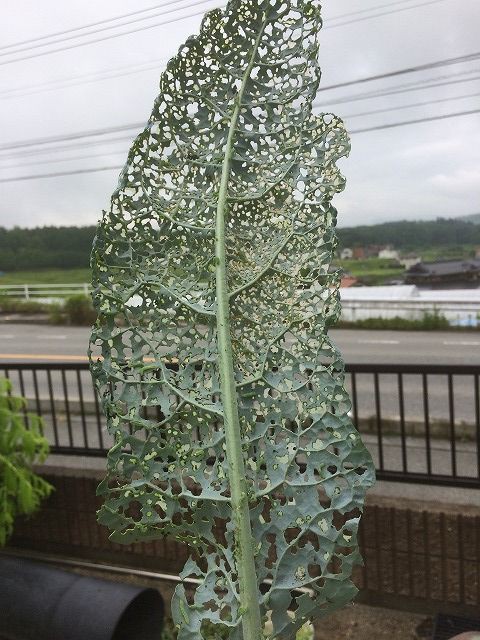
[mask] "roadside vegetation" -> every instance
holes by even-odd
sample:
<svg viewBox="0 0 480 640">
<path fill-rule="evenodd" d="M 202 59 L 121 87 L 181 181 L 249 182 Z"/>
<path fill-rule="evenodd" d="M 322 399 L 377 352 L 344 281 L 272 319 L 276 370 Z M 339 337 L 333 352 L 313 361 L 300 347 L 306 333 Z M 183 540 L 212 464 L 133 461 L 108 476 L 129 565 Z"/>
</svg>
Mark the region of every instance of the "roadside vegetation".
<svg viewBox="0 0 480 640">
<path fill-rule="evenodd" d="M 0 298 L 0 317 L 4 315 L 21 314 L 27 316 L 38 316 L 38 321 L 42 321 L 50 324 L 59 325 L 84 326 L 90 326 L 95 322 L 96 316 L 90 297 L 85 295 L 75 295 L 66 298 L 63 304 L 57 303 L 47 303 L 14 299 L 6 296 Z"/>
<path fill-rule="evenodd" d="M 60 269 L 45 269 L 31 270 L 11 271 L 0 274 L 0 295 L 2 286 L 3 285 L 46 284 L 78 284 L 89 283 L 91 280 L 91 273 L 89 268 Z"/>
<path fill-rule="evenodd" d="M 391 318 L 382 318 L 378 317 L 359 320 L 353 322 L 341 321 L 336 325 L 336 328 L 348 328 L 374 330 L 416 330 L 420 331 L 443 330 L 454 330 L 458 328 L 452 327 L 447 320 L 442 314 L 436 313 L 427 313 L 420 319 L 406 319 L 398 316 Z M 465 327 L 457 327 L 463 331 Z"/>
<path fill-rule="evenodd" d="M 30 316 L 38 316 L 38 320 L 50 324 L 72 326 L 91 326 L 95 322 L 96 316 L 90 297 L 83 295 L 76 295 L 66 298 L 64 304 L 51 304 L 14 299 L 0 296 L 0 316 L 10 314 L 22 314 Z M 457 327 L 450 325 L 447 319 L 442 314 L 426 312 L 422 319 L 410 320 L 398 316 L 386 319 L 378 317 L 359 320 L 353 322 L 340 320 L 333 328 L 341 329 L 345 328 L 373 330 L 416 330 L 421 331 L 444 330 L 480 330 L 480 327 Z"/>
<path fill-rule="evenodd" d="M 358 278 L 361 283 L 369 285 L 379 285 L 383 284 L 387 281 L 403 277 L 405 269 L 394 260 L 375 258 L 369 258 L 361 260 L 352 259 L 344 260 L 339 260 L 336 264 L 342 268 L 347 273 Z"/>
</svg>

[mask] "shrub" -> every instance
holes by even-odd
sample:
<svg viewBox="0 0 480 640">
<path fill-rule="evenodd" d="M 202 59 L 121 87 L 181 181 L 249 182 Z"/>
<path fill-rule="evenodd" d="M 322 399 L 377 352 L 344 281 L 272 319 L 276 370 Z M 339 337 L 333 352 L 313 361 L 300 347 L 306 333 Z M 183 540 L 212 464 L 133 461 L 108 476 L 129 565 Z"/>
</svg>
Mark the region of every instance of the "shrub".
<svg viewBox="0 0 480 640">
<path fill-rule="evenodd" d="M 338 325 L 339 328 L 355 328 L 377 330 L 442 330 L 451 329 L 451 325 L 444 315 L 435 311 L 433 312 L 426 312 L 421 319 L 409 319 L 398 316 L 391 318 L 374 317 L 352 321 L 341 321 Z"/>
<path fill-rule="evenodd" d="M 40 502 L 50 494 L 52 487 L 32 471 L 32 464 L 45 461 L 49 451 L 48 443 L 42 434 L 42 421 L 40 417 L 26 412 L 26 400 L 11 395 L 11 384 L 9 380 L 0 379 L 0 547 L 5 545 L 8 538 L 12 534 L 15 517 L 19 515 L 31 515 L 39 506 Z M 28 421 L 28 429 L 25 425 L 25 416 Z"/>
<path fill-rule="evenodd" d="M 33 300 L 26 300 L 18 299 L 3 295 L 4 296 L 0 296 L 0 313 L 21 313 L 36 314 L 49 313 L 51 305 Z"/>
<path fill-rule="evenodd" d="M 96 314 L 93 308 L 90 297 L 85 295 L 79 294 L 67 298 L 62 309 L 62 313 L 69 325 L 90 326 L 96 321 Z M 57 309 L 57 315 L 59 312 Z"/>
</svg>

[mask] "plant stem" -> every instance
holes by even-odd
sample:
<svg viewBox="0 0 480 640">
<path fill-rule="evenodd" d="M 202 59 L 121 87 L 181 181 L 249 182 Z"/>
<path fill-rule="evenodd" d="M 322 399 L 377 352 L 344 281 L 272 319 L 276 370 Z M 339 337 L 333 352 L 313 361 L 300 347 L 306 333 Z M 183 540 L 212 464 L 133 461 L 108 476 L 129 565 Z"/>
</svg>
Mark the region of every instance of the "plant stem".
<svg viewBox="0 0 480 640">
<path fill-rule="evenodd" d="M 244 640 L 260 640 L 263 635 L 259 601 L 258 584 L 255 567 L 254 550 L 245 473 L 233 363 L 230 327 L 229 292 L 228 293 L 225 221 L 227 209 L 228 189 L 236 128 L 240 114 L 245 87 L 252 70 L 264 27 L 263 24 L 257 38 L 237 96 L 228 134 L 219 192 L 216 214 L 215 239 L 218 352 L 222 401 L 224 410 L 224 426 L 232 511 L 235 528 L 236 562 L 239 580 L 243 633 Z"/>
</svg>

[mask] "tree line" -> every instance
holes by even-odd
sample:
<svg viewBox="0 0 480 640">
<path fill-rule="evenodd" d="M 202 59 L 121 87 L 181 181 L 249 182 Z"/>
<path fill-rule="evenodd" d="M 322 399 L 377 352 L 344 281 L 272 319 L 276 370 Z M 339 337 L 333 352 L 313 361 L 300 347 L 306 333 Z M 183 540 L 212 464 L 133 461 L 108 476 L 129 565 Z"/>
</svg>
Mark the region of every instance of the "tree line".
<svg viewBox="0 0 480 640">
<path fill-rule="evenodd" d="M 351 247 L 371 245 L 393 245 L 396 249 L 412 251 L 436 247 L 448 247 L 464 245 L 480 245 L 480 224 L 460 219 L 449 219 L 439 218 L 432 221 L 399 221 L 373 225 L 365 225 L 338 229 L 339 243 L 342 247 Z"/>
<path fill-rule="evenodd" d="M 56 227 L 50 226 L 28 229 L 20 228 L 6 229 L 0 227 L 0 271 L 10 271 L 49 268 L 88 268 L 91 248 L 96 226 L 74 227 Z M 338 228 L 339 247 L 348 247 L 390 244 L 403 251 L 410 250 L 414 251 L 432 247 L 463 245 L 480 245 L 480 225 L 460 219 L 439 219 L 432 221 L 399 221 L 373 225 Z"/>
<path fill-rule="evenodd" d="M 58 227 L 51 226 L 29 229 L 20 228 L 6 229 L 0 227 L 0 271 L 11 271 L 50 268 L 83 268 L 88 267 L 91 247 L 95 231 L 95 226 L 79 227 Z"/>
</svg>

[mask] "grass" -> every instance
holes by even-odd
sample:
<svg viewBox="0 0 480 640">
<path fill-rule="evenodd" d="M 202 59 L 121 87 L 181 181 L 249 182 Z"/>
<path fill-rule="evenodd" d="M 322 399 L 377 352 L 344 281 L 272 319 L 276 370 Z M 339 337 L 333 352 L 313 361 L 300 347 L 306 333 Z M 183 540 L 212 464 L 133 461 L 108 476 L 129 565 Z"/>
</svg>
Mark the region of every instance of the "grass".
<svg viewBox="0 0 480 640">
<path fill-rule="evenodd" d="M 374 317 L 352 322 L 346 321 L 340 321 L 335 328 L 348 328 L 378 330 L 417 330 L 421 331 L 438 330 L 448 330 L 453 328 L 443 314 L 426 312 L 422 319 L 408 319 L 397 316 L 392 318 L 386 318 Z"/>
<path fill-rule="evenodd" d="M 31 284 L 79 284 L 91 281 L 91 273 L 89 268 L 78 268 L 76 269 L 52 269 L 25 271 L 13 271 L 0 274 L 0 290 L 3 285 Z"/>
<path fill-rule="evenodd" d="M 423 261 L 430 262 L 430 261 L 453 260 L 462 260 L 472 258 L 475 254 L 475 245 L 454 245 L 456 246 L 436 247 L 431 247 L 416 251 L 417 255 L 421 256 Z"/>
<path fill-rule="evenodd" d="M 338 261 L 338 265 L 344 269 L 344 271 L 358 278 L 362 283 L 372 285 L 377 284 L 381 284 L 391 279 L 403 276 L 405 271 L 403 267 L 392 260 L 376 258 L 371 258 L 360 260 L 351 259 Z"/>
</svg>

